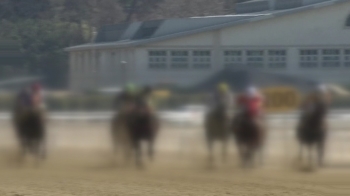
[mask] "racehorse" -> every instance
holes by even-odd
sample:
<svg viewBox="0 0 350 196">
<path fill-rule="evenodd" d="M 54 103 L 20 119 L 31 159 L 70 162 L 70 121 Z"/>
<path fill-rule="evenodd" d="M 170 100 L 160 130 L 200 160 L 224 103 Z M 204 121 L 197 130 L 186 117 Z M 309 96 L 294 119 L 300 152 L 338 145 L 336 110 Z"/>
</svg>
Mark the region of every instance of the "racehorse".
<svg viewBox="0 0 350 196">
<path fill-rule="evenodd" d="M 128 133 L 130 138 L 131 144 L 135 152 L 136 164 L 137 166 L 142 167 L 143 165 L 141 147 L 141 141 L 148 141 L 148 156 L 152 161 L 154 157 L 154 145 L 159 129 L 159 122 L 155 114 L 152 112 L 150 110 L 146 103 L 142 100 L 136 103 L 134 108 L 128 115 L 126 120 L 127 124 L 126 125 Z"/>
<path fill-rule="evenodd" d="M 322 100 L 315 100 L 312 106 L 312 110 L 308 113 L 302 114 L 297 130 L 297 137 L 300 144 L 299 160 L 302 161 L 302 157 L 303 145 L 307 146 L 309 150 L 309 166 L 311 166 L 313 161 L 312 154 L 312 149 L 313 145 L 316 145 L 318 157 L 318 163 L 321 167 L 323 163 L 324 153 L 324 147 L 327 136 L 326 116 L 328 107 L 326 102 Z"/>
<path fill-rule="evenodd" d="M 234 118 L 231 125 L 231 129 L 235 138 L 240 157 L 242 161 L 244 167 L 253 166 L 254 164 L 255 155 L 260 152 L 260 162 L 262 165 L 263 157 L 263 149 L 266 136 L 266 130 L 264 116 L 257 117 L 250 115 L 249 111 L 245 111 L 237 114 Z"/>
<path fill-rule="evenodd" d="M 36 157 L 37 164 L 41 160 L 46 159 L 46 130 L 44 116 L 43 111 L 37 108 L 32 107 L 23 108 L 16 103 L 13 119 L 14 126 L 19 143 L 21 150 L 21 158 L 24 158 L 27 153 L 29 153 Z"/>
<path fill-rule="evenodd" d="M 225 108 L 224 104 L 218 104 L 220 105 L 210 111 L 206 114 L 204 127 L 205 129 L 205 134 L 208 148 L 209 152 L 209 161 L 211 165 L 212 165 L 214 161 L 213 152 L 213 145 L 215 140 L 221 141 L 222 145 L 222 160 L 226 162 L 227 156 L 227 144 L 229 137 L 229 119 L 226 108 Z"/>
<path fill-rule="evenodd" d="M 138 100 L 133 103 L 131 108 L 118 115 L 113 118 L 112 129 L 112 134 L 115 152 L 118 147 L 118 143 L 120 144 L 119 146 L 123 148 L 125 157 L 128 160 L 131 154 L 131 150 L 135 151 L 136 164 L 139 168 L 143 166 L 141 147 L 141 141 L 148 141 L 148 155 L 151 160 L 153 160 L 154 154 L 154 144 L 159 128 L 159 122 L 155 115 L 149 109 L 146 104 L 142 101 Z"/>
</svg>

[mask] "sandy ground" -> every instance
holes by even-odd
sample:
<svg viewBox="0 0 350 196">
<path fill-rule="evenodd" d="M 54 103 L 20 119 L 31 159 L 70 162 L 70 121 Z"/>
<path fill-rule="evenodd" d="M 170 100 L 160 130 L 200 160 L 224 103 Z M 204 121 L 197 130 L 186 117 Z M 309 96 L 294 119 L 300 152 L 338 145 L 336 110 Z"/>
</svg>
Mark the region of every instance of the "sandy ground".
<svg viewBox="0 0 350 196">
<path fill-rule="evenodd" d="M 72 196 L 80 195 L 84 196 L 93 195 L 103 196 L 146 195 L 164 196 L 169 195 L 236 195 L 241 196 L 254 195 L 296 195 L 300 196 L 323 195 L 350 195 L 350 157 L 348 153 L 350 134 L 339 129 L 331 133 L 327 156 L 327 167 L 319 169 L 307 170 L 295 162 L 297 150 L 292 130 L 293 122 L 273 122 L 265 155 L 265 162 L 264 166 L 250 170 L 240 169 L 233 142 L 231 142 L 228 163 L 221 163 L 218 156 L 215 169 L 208 169 L 207 165 L 205 148 L 201 127 L 196 128 L 168 126 L 164 127 L 156 145 L 157 153 L 156 160 L 152 163 L 148 161 L 144 170 L 136 170 L 134 164 L 126 165 L 119 161 L 114 162 L 112 158 L 111 143 L 109 137 L 108 123 L 100 122 L 50 122 L 49 131 L 49 158 L 40 166 L 36 168 L 30 156 L 22 166 L 16 160 L 18 152 L 10 124 L 6 121 L 0 121 L 0 196 L 34 196 L 41 195 L 48 196 L 53 195 Z M 334 122 L 337 126 L 340 122 Z"/>
</svg>

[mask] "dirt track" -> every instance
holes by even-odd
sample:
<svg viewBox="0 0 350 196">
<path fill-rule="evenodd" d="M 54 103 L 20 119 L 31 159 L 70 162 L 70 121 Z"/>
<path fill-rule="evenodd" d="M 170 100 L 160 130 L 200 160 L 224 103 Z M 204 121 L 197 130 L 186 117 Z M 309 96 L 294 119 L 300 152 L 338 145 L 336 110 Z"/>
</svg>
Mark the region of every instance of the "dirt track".
<svg viewBox="0 0 350 196">
<path fill-rule="evenodd" d="M 50 143 L 49 148 L 50 152 L 48 160 L 39 168 L 35 168 L 30 160 L 19 168 L 16 160 L 16 153 L 15 142 L 10 127 L 7 122 L 1 122 L 2 129 L 0 135 L 1 146 L 0 187 L 0 196 L 55 195 L 63 195 L 67 196 L 76 195 L 86 196 L 91 195 L 104 195 L 108 196 L 123 195 L 158 195 L 162 196 L 171 195 L 256 195 L 297 195 L 301 196 L 322 195 L 350 195 L 350 168 L 331 167 L 312 172 L 302 172 L 292 165 L 294 151 L 285 151 L 281 149 L 286 142 L 281 142 L 274 139 L 270 147 L 265 166 L 251 171 L 243 170 L 238 167 L 234 150 L 230 150 L 230 158 L 227 164 L 217 163 L 217 168 L 209 171 L 206 166 L 204 147 L 199 132 L 176 128 L 170 128 L 163 132 L 157 145 L 158 153 L 157 160 L 153 164 L 147 163 L 147 169 L 142 171 L 136 170 L 133 165 L 125 166 L 113 163 L 111 158 L 110 145 L 108 138 L 108 125 L 101 123 L 51 123 L 49 135 Z M 289 156 L 283 156 L 284 152 L 289 152 Z M 280 137 L 276 134 L 272 138 Z"/>
</svg>

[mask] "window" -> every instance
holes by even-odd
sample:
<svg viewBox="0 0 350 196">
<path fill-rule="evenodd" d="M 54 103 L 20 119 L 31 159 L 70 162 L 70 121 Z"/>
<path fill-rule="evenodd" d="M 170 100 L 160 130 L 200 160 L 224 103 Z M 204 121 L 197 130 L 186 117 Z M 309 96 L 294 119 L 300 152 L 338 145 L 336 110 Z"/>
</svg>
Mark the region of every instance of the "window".
<svg viewBox="0 0 350 196">
<path fill-rule="evenodd" d="M 251 67 L 262 68 L 264 67 L 264 51 L 262 50 L 249 50 L 247 51 L 246 52 L 246 62 L 247 66 Z"/>
<path fill-rule="evenodd" d="M 154 69 L 165 69 L 167 66 L 167 51 L 149 51 L 149 68 Z"/>
<path fill-rule="evenodd" d="M 185 69 L 189 67 L 189 55 L 188 51 L 171 51 L 171 68 L 178 69 Z"/>
<path fill-rule="evenodd" d="M 343 58 L 344 63 L 344 67 L 350 68 L 350 49 L 345 49 L 344 52 L 344 60 Z"/>
<path fill-rule="evenodd" d="M 350 27 L 350 15 L 348 15 L 348 16 L 345 23 L 345 27 Z"/>
<path fill-rule="evenodd" d="M 336 67 L 340 67 L 340 50 L 336 49 L 323 49 L 322 52 L 322 67 L 329 68 Z"/>
<path fill-rule="evenodd" d="M 314 49 L 309 49 L 305 50 L 301 50 L 299 51 L 300 59 L 300 67 L 305 68 L 314 68 L 318 67 L 318 50 Z"/>
<path fill-rule="evenodd" d="M 197 51 L 193 51 L 193 67 L 197 69 L 206 69 L 210 68 L 211 64 L 211 51 L 207 50 L 195 50 Z"/>
<path fill-rule="evenodd" d="M 286 68 L 286 50 L 269 50 L 268 53 L 268 66 L 271 68 Z"/>
<path fill-rule="evenodd" d="M 243 58 L 242 51 L 236 50 L 226 50 L 228 51 L 224 51 L 224 64 L 226 67 L 237 66 L 242 65 L 243 63 Z"/>
</svg>

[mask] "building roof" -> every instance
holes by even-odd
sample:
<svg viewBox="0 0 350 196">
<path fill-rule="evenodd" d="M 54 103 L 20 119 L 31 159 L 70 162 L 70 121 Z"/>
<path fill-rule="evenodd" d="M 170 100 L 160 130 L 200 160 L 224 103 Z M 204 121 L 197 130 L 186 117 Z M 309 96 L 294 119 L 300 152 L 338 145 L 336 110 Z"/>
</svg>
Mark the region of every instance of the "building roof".
<svg viewBox="0 0 350 196">
<path fill-rule="evenodd" d="M 105 26 L 100 29 L 94 42 L 77 46 L 70 47 L 65 50 L 69 51 L 80 50 L 95 48 L 123 47 L 136 46 L 169 39 L 215 30 L 256 21 L 258 21 L 300 12 L 315 9 L 322 7 L 344 2 L 350 2 L 350 0 L 289 0 L 287 1 L 300 1 L 302 4 L 298 7 L 294 7 L 289 4 L 285 7 L 290 9 L 261 10 L 258 12 L 229 15 L 198 17 L 158 20 L 112 25 Z M 259 1 L 254 0 L 241 3 L 242 4 L 254 3 Z M 287 0 L 276 0 L 276 6 L 278 6 L 277 2 L 282 2 Z"/>
</svg>

